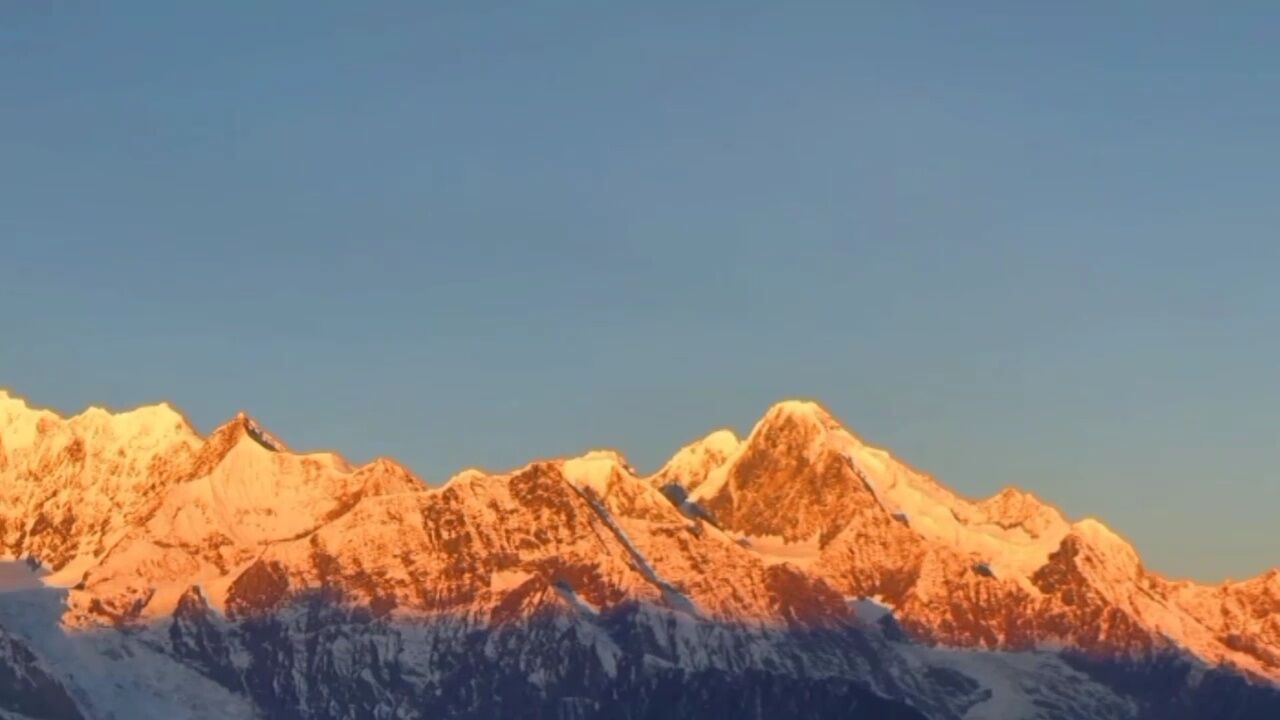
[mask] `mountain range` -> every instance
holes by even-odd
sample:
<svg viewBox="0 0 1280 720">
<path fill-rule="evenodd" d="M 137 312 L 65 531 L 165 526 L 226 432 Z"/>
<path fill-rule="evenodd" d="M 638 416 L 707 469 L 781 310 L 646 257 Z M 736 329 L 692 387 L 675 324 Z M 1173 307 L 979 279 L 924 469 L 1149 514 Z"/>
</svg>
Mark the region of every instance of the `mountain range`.
<svg viewBox="0 0 1280 720">
<path fill-rule="evenodd" d="M 1074 520 L 1030 493 L 1011 487 L 983 500 L 966 498 L 854 434 L 814 401 L 785 401 L 770 407 L 745 438 L 720 429 L 683 447 L 654 475 L 640 476 L 616 450 L 536 462 L 501 474 L 469 469 L 434 488 L 388 458 L 356 466 L 334 453 L 295 452 L 245 414 L 203 436 L 166 403 L 115 414 L 95 407 L 67 419 L 0 390 L 0 612 L 0 718 L 656 718 L 783 717 L 1080 720 L 1084 719 L 1280 719 L 1280 571 L 1218 585 L 1171 579 L 1147 569 L 1131 544 L 1096 518 Z"/>
</svg>

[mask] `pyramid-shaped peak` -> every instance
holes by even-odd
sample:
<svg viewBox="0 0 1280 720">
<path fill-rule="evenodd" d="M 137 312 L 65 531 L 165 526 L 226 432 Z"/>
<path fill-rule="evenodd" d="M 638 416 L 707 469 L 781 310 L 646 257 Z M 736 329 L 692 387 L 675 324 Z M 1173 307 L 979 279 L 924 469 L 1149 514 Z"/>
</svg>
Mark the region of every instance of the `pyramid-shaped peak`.
<svg viewBox="0 0 1280 720">
<path fill-rule="evenodd" d="M 277 452 L 283 452 L 288 450 L 287 446 L 272 434 L 265 430 L 261 424 L 251 417 L 240 413 L 241 418 L 246 431 L 253 439 L 268 449 Z"/>
<path fill-rule="evenodd" d="M 264 428 L 262 424 L 244 411 L 239 411 L 234 417 L 221 425 L 210 435 L 209 440 L 212 444 L 219 445 L 224 444 L 235 445 L 241 437 L 247 437 L 266 449 L 273 452 L 284 452 L 288 450 L 287 446 Z"/>
<path fill-rule="evenodd" d="M 1010 512 L 1022 512 L 1052 508 L 1033 494 L 1015 486 L 1010 485 L 1004 487 L 996 493 L 984 499 L 979 503 L 984 509 L 998 514 Z"/>
<path fill-rule="evenodd" d="M 405 466 L 392 458 L 384 456 L 378 456 L 373 459 L 361 469 L 371 472 L 384 473 L 391 473 L 407 475 L 413 475 L 413 472 Z"/>
<path fill-rule="evenodd" d="M 393 459 L 380 455 L 356 470 L 358 476 L 364 479 L 366 493 L 382 495 L 404 492 L 426 491 L 427 485 L 409 469 Z"/>
<path fill-rule="evenodd" d="M 1013 486 L 1006 486 L 995 494 L 978 502 L 977 506 L 987 522 L 996 524 L 1006 529 L 1020 527 L 1035 538 L 1062 538 L 1070 529 L 1068 521 L 1057 508 L 1043 501 L 1031 493 Z"/>
<path fill-rule="evenodd" d="M 784 400 L 771 406 L 752 430 L 747 440 L 750 444 L 762 442 L 771 445 L 799 443 L 805 445 L 834 431 L 846 431 L 838 420 L 819 403 L 809 400 Z"/>
<path fill-rule="evenodd" d="M 1009 500 L 1022 500 L 1035 497 L 1032 494 L 1017 487 L 1012 485 L 1007 485 L 1003 487 L 989 499 L 1006 501 Z"/>
<path fill-rule="evenodd" d="M 1141 564 L 1141 560 L 1135 548 L 1126 540 L 1098 519 L 1091 517 L 1087 517 L 1071 525 L 1071 534 L 1078 538 L 1099 558 L 1108 566 L 1119 569 L 1138 568 Z"/>
</svg>

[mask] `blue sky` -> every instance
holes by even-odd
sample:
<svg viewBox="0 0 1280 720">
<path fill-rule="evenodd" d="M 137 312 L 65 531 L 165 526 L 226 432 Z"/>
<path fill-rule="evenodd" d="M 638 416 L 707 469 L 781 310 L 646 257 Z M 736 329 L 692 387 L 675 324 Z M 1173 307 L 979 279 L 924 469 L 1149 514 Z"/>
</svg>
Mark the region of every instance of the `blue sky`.
<svg viewBox="0 0 1280 720">
<path fill-rule="evenodd" d="M 61 411 L 172 400 L 205 431 L 243 407 L 296 447 L 336 447 L 355 460 L 391 454 L 436 483 L 467 464 L 503 469 L 532 458 L 615 445 L 646 471 L 686 441 L 719 425 L 745 430 L 775 399 L 816 397 L 857 431 L 972 496 L 1015 483 L 1059 504 L 1071 515 L 1094 513 L 1132 539 L 1154 569 L 1209 579 L 1280 566 L 1278 439 L 1280 424 L 1280 242 L 1280 59 L 1275 5 L 1115 4 L 856 3 L 698 4 L 547 3 L 537 8 L 488 3 L 136 3 L 120 6 L 6 2 L 0 20 L 0 384 Z"/>
</svg>

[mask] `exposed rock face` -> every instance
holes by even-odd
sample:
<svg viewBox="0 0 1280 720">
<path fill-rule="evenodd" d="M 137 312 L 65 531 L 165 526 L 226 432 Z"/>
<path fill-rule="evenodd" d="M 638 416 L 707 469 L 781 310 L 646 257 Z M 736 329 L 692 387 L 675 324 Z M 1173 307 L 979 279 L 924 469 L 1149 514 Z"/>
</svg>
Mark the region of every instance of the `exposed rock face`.
<svg viewBox="0 0 1280 720">
<path fill-rule="evenodd" d="M 658 473 L 643 479 L 613 450 L 536 463 L 499 475 L 469 470 L 434 490 L 388 459 L 357 467 L 330 453 L 295 453 L 251 418 L 240 415 L 202 438 L 168 405 L 114 415 L 93 409 L 68 420 L 0 394 L 0 542 L 10 558 L 37 556 L 53 582 L 70 586 L 60 636 L 34 634 L 17 642 L 80 643 L 104 636 L 131 652 L 157 652 L 211 683 L 222 715 L 235 716 L 240 698 L 270 717 L 717 717 L 721 716 L 1131 718 L 1166 710 L 1204 718 L 1212 701 L 1280 713 L 1280 697 L 1267 687 L 1229 678 L 1280 679 L 1280 574 L 1215 587 L 1168 581 L 1145 570 L 1133 547 L 1096 520 L 1071 523 L 1052 507 L 1015 487 L 974 503 L 856 437 L 815 403 L 790 401 L 771 408 L 744 441 L 722 430 L 685 447 Z M 23 697 L 55 698 L 69 674 L 57 671 Z M 1176 687 L 1185 703 L 1162 706 L 1155 695 Z M 1206 676 L 1196 663 L 1224 667 Z"/>
</svg>

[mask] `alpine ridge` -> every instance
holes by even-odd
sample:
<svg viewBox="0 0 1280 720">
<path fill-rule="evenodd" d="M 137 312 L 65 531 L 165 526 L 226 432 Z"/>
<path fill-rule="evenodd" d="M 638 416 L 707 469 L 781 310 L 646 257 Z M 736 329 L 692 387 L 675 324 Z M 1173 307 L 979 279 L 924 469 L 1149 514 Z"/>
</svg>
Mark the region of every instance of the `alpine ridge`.
<svg viewBox="0 0 1280 720">
<path fill-rule="evenodd" d="M 357 467 L 336 454 L 295 452 L 245 413 L 202 436 L 174 409 L 164 403 L 115 414 L 94 407 L 67 419 L 0 390 L 0 551 L 12 567 L 0 580 L 0 716 L 172 718 L 666 717 L 1043 718 L 1280 718 L 1280 572 L 1214 585 L 1169 579 L 1147 569 L 1130 543 L 1095 518 L 1073 521 L 1039 498 L 1011 486 L 982 501 L 968 499 L 855 435 L 817 402 L 788 400 L 770 407 L 745 438 L 721 429 L 688 444 L 652 475 L 641 476 L 613 449 L 542 461 L 501 473 L 467 470 L 434 488 L 385 457 Z"/>
</svg>

